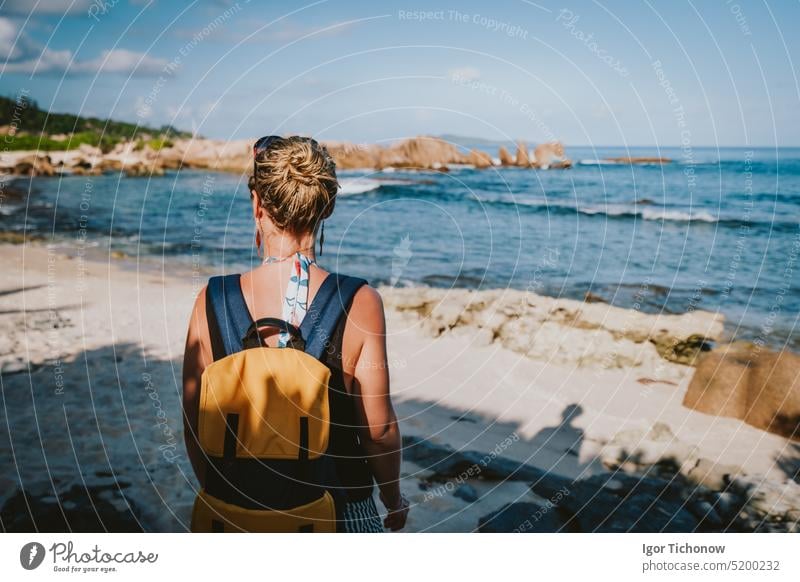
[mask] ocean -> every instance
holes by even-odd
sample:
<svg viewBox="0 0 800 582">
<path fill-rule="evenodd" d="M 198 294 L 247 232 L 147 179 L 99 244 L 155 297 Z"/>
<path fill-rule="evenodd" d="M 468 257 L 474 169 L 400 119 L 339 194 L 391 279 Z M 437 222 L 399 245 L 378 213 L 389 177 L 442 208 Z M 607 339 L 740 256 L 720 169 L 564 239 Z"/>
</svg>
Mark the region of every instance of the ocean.
<svg viewBox="0 0 800 582">
<path fill-rule="evenodd" d="M 342 171 L 339 175 L 342 187 L 333 216 L 325 224 L 325 246 L 319 263 L 329 269 L 360 276 L 377 285 L 528 289 L 540 294 L 580 299 L 585 297 L 647 312 L 682 313 L 693 310 L 720 311 L 726 318 L 729 337 L 763 342 L 775 348 L 799 349 L 798 316 L 800 309 L 800 149 L 692 148 L 572 148 L 565 152 L 576 164 L 569 170 L 451 167 L 449 172 L 387 171 Z M 0 229 L 41 237 L 67 252 L 111 256 L 138 266 L 186 270 L 187 276 L 239 271 L 257 265 L 246 178 L 232 174 L 183 169 L 162 177 L 130 178 L 115 175 L 15 179 L 14 188 L 31 191 L 27 199 L 8 197 L 0 203 Z M 674 163 L 631 165 L 602 161 L 620 156 L 657 156 L 673 158 Z M 496 146 L 485 150 L 496 156 Z"/>
</svg>

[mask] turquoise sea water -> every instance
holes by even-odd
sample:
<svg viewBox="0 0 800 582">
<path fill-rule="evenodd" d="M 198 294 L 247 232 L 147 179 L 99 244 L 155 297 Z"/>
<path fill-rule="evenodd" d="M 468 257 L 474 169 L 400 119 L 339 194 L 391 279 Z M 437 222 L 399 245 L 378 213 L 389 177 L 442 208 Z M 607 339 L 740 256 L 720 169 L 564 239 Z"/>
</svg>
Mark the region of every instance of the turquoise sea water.
<svg viewBox="0 0 800 582">
<path fill-rule="evenodd" d="M 800 348 L 797 327 L 800 301 L 800 149 L 744 149 L 567 148 L 567 154 L 577 164 L 570 170 L 489 169 L 453 168 L 447 173 L 399 171 L 341 171 L 342 188 L 333 217 L 325 223 L 325 250 L 319 261 L 328 268 L 366 277 L 374 284 L 530 289 L 541 294 L 582 299 L 587 290 L 622 308 L 639 304 L 644 311 L 678 313 L 696 309 L 719 311 L 726 315 L 728 332 L 742 338 L 760 338 L 770 345 Z M 230 174 L 185 170 L 154 178 L 126 178 L 119 175 L 18 179 L 15 188 L 31 191 L 27 198 L 6 198 L 0 207 L 0 228 L 39 235 L 69 250 L 119 251 L 148 263 L 200 267 L 203 273 L 242 270 L 254 264 L 253 228 L 245 179 Z M 600 162 L 609 156 L 668 156 L 676 161 L 666 165 L 631 165 Z"/>
</svg>

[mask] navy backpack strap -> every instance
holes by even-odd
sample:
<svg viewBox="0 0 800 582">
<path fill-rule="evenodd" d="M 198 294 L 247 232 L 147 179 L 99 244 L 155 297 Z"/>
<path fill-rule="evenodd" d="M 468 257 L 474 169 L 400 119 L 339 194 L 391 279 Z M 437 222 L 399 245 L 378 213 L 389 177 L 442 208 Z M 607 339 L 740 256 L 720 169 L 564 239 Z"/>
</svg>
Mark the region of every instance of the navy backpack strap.
<svg viewBox="0 0 800 582">
<path fill-rule="evenodd" d="M 301 336 L 305 341 L 305 352 L 319 360 L 329 346 L 329 342 L 341 317 L 349 307 L 356 292 L 368 282 L 363 279 L 331 273 L 323 282 L 316 294 L 309 309 L 304 317 L 300 327 Z"/>
<path fill-rule="evenodd" d="M 209 317 L 209 329 L 212 340 L 212 347 L 215 361 L 221 358 L 242 350 L 243 346 L 242 339 L 246 334 L 252 322 L 241 288 L 239 274 L 212 277 L 209 281 L 206 294 L 207 313 L 213 313 L 213 320 Z"/>
</svg>

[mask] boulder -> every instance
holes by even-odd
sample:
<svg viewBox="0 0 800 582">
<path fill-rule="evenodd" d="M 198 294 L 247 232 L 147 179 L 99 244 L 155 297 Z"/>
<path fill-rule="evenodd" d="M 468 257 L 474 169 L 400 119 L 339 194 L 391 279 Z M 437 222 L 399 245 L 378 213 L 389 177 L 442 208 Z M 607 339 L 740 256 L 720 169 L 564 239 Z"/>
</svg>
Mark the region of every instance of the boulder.
<svg viewBox="0 0 800 582">
<path fill-rule="evenodd" d="M 517 166 L 524 167 L 528 167 L 532 166 L 526 144 L 522 141 L 517 143 L 516 157 L 515 162 Z"/>
<path fill-rule="evenodd" d="M 446 170 L 447 164 L 472 164 L 478 167 L 487 167 L 492 165 L 491 157 L 481 152 L 474 151 L 467 155 L 462 154 L 455 145 L 434 137 L 420 136 L 400 141 L 387 147 L 375 145 L 352 144 L 339 142 L 325 142 L 324 144 L 336 162 L 338 169 L 355 169 L 372 168 L 379 169 L 387 167 Z"/>
<path fill-rule="evenodd" d="M 775 352 L 758 348 L 752 344 L 732 343 L 705 354 L 698 359 L 696 371 L 690 383 L 683 401 L 684 406 L 707 414 L 737 418 L 757 428 L 800 441 L 800 357 L 787 351 Z"/>
<path fill-rule="evenodd" d="M 387 148 L 380 150 L 380 167 L 400 167 L 422 169 L 441 169 L 452 163 L 461 164 L 468 163 L 468 157 L 461 154 L 455 145 L 434 137 L 420 136 L 402 141 Z"/>
<path fill-rule="evenodd" d="M 127 165 L 124 167 L 124 171 L 127 177 L 136 177 L 159 176 L 164 175 L 164 170 L 160 165 L 154 164 L 148 164 L 143 162 L 139 162 L 131 165 Z"/>
<path fill-rule="evenodd" d="M 12 171 L 12 173 L 20 175 L 39 176 L 51 176 L 55 174 L 55 170 L 51 162 L 51 158 L 47 155 L 31 154 L 17 159 Z"/>
<path fill-rule="evenodd" d="M 743 473 L 742 468 L 736 465 L 718 463 L 710 459 L 700 458 L 694 464 L 688 463 L 684 464 L 682 471 L 690 482 L 705 486 L 709 489 L 717 491 L 723 490 L 732 479 Z"/>
<path fill-rule="evenodd" d="M 326 147 L 336 163 L 337 169 L 379 169 L 379 147 L 374 145 L 358 144 L 354 144 L 343 142 L 324 142 Z"/>
<path fill-rule="evenodd" d="M 500 146 L 498 153 L 499 160 L 502 166 L 511 166 L 515 165 L 515 160 L 504 146 Z"/>
<path fill-rule="evenodd" d="M 471 485 L 467 483 L 463 483 L 454 490 L 453 496 L 462 500 L 468 503 L 473 503 L 477 501 L 479 497 L 478 493 L 475 488 Z"/>
<path fill-rule="evenodd" d="M 780 352 L 761 352 L 750 370 L 747 394 L 745 421 L 749 425 L 796 440 L 800 440 L 800 356 L 786 351 Z"/>
<path fill-rule="evenodd" d="M 651 342 L 655 345 L 657 350 L 662 357 L 673 362 L 686 365 L 693 365 L 700 354 L 712 350 L 712 343 L 702 334 L 693 334 L 686 338 L 679 339 L 657 336 L 651 338 Z"/>
<path fill-rule="evenodd" d="M 484 169 L 493 166 L 493 161 L 490 155 L 484 152 L 474 149 L 472 149 L 469 154 L 468 159 L 468 163 L 480 169 Z"/>
<path fill-rule="evenodd" d="M 534 151 L 534 158 L 533 163 L 537 168 L 546 169 L 553 167 L 555 163 L 559 163 L 561 168 L 570 166 L 566 164 L 570 161 L 566 157 L 562 143 L 558 141 L 554 141 L 537 145 Z"/>
</svg>

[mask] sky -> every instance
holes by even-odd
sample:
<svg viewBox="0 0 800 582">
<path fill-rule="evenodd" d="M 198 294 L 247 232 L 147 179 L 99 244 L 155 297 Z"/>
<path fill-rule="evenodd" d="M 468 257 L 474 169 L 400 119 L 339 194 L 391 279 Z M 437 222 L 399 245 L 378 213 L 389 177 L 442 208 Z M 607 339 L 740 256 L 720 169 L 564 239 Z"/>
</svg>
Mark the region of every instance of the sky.
<svg viewBox="0 0 800 582">
<path fill-rule="evenodd" d="M 792 33 L 800 19 L 800 2 L 741 0 L 635 2 L 498 0 L 477 2 L 326 0 L 303 2 L 120 0 L 0 0 L 0 93 L 7 96 L 26 94 L 51 111 L 113 118 L 153 126 L 167 124 L 218 139 L 251 138 L 271 133 L 312 135 L 321 139 L 380 142 L 416 135 L 454 134 L 496 140 L 562 141 L 567 145 L 800 146 L 800 39 Z"/>
</svg>

